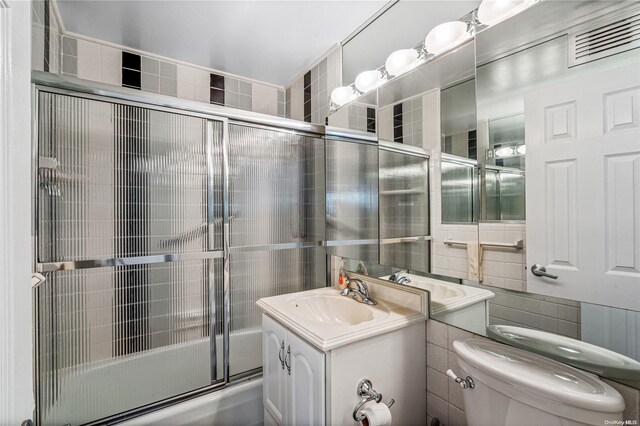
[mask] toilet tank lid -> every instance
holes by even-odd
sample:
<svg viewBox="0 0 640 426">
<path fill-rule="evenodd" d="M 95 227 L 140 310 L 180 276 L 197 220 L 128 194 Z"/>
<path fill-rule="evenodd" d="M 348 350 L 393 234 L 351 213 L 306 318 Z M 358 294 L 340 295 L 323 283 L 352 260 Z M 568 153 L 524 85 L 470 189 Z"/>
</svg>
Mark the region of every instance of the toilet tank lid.
<svg viewBox="0 0 640 426">
<path fill-rule="evenodd" d="M 474 338 L 463 340 L 453 341 L 454 350 L 461 359 L 481 371 L 498 380 L 523 388 L 528 388 L 536 394 L 576 407 L 600 412 L 613 413 L 623 412 L 625 406 L 623 398 L 616 390 L 593 375 L 545 357 L 492 341 Z"/>
</svg>

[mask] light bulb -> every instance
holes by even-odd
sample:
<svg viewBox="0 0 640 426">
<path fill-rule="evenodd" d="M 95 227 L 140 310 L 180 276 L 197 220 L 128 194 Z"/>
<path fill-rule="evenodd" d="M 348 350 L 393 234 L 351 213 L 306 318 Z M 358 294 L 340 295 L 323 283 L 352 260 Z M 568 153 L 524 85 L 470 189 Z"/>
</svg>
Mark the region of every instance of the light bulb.
<svg viewBox="0 0 640 426">
<path fill-rule="evenodd" d="M 352 86 L 344 86 L 336 88 L 332 91 L 331 95 L 331 99 L 334 104 L 338 106 L 344 105 L 357 97 L 357 95 Z"/>
<path fill-rule="evenodd" d="M 496 149 L 495 152 L 495 156 L 498 157 L 510 157 L 514 155 L 515 151 L 513 147 L 501 147 L 503 148 Z"/>
<path fill-rule="evenodd" d="M 415 49 L 403 49 L 394 52 L 388 57 L 385 63 L 385 68 L 390 75 L 397 76 L 407 72 L 414 68 L 420 64 L 420 53 Z"/>
<path fill-rule="evenodd" d="M 522 145 L 518 146 L 516 151 L 517 151 L 518 154 L 522 155 L 526 154 L 526 145 Z"/>
<path fill-rule="evenodd" d="M 467 31 L 467 24 L 463 22 L 455 21 L 453 22 L 448 22 L 438 25 L 430 31 L 425 40 L 425 49 L 429 52 L 435 55 L 447 50 L 458 45 L 471 36 Z"/>
<path fill-rule="evenodd" d="M 482 24 L 489 25 L 493 25 L 515 14 L 524 9 L 531 0 L 483 0 L 478 9 L 477 15 L 478 19 Z"/>
<path fill-rule="evenodd" d="M 378 70 L 371 70 L 369 71 L 365 71 L 361 73 L 356 77 L 355 82 L 355 86 L 360 92 L 365 93 L 378 87 L 383 84 L 385 80 L 382 73 Z"/>
</svg>

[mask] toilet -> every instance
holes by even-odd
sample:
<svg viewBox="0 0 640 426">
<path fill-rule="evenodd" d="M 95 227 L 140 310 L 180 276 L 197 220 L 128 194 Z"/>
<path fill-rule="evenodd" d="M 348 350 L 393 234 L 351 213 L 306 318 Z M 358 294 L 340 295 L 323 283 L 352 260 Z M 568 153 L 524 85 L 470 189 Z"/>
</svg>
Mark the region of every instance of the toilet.
<svg viewBox="0 0 640 426">
<path fill-rule="evenodd" d="M 624 401 L 619 393 L 596 376 L 539 355 L 488 340 L 472 338 L 453 342 L 461 371 L 454 372 L 461 378 L 471 378 L 474 386 L 463 389 L 463 394 L 466 418 L 469 426 L 565 426 L 614 424 L 623 419 Z"/>
</svg>

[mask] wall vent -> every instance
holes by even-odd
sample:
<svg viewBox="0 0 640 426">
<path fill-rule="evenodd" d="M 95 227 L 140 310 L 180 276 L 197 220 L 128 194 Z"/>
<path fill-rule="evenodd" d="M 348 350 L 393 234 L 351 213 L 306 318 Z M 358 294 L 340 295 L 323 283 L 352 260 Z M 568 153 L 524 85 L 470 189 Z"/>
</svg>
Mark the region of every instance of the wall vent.
<svg viewBox="0 0 640 426">
<path fill-rule="evenodd" d="M 575 31 L 569 34 L 568 62 L 570 67 L 579 65 L 629 50 L 640 47 L 640 12 L 636 9 L 632 13 L 628 13 L 622 17 L 619 16 L 614 19 L 606 21 L 600 21 L 595 24 L 590 23 L 588 27 L 582 27 Z"/>
</svg>

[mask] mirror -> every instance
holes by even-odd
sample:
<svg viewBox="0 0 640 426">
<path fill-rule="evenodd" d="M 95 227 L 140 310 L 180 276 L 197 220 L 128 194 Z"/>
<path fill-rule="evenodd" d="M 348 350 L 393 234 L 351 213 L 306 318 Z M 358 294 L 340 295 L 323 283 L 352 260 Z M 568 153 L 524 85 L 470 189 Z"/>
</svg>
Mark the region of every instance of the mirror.
<svg viewBox="0 0 640 426">
<path fill-rule="evenodd" d="M 459 54 L 473 42 L 378 89 L 377 129 L 384 146 L 421 149 L 428 156 L 430 264 L 412 264 L 412 255 L 423 256 L 420 248 L 405 248 L 401 256 L 380 255 L 380 264 L 355 262 L 349 269 L 364 268 L 373 276 L 382 277 L 406 268 L 412 284 L 431 291 L 432 318 L 486 336 L 486 326 L 493 326 L 491 337 L 499 340 L 510 333 L 508 326 L 523 327 L 592 344 L 586 352 L 604 354 L 597 362 L 579 362 L 566 354 L 546 353 L 550 356 L 638 388 L 639 380 L 626 380 L 606 361 L 624 358 L 635 372 L 640 355 L 640 286 L 640 239 L 637 235 L 639 210 L 638 159 L 640 119 L 634 111 L 640 110 L 640 57 L 637 43 L 623 43 L 612 51 L 591 55 L 576 54 L 576 38 L 594 28 L 625 28 L 625 18 L 640 13 L 640 5 L 630 2 L 538 2 L 528 9 L 492 27 L 482 27 L 476 36 L 471 73 L 465 65 L 469 58 Z M 385 227 L 412 217 L 412 209 L 384 207 L 382 191 L 396 191 L 398 183 L 383 183 L 381 170 L 380 193 L 380 237 Z M 591 159 L 582 156 L 594 138 L 579 139 L 586 131 L 597 131 L 606 144 L 591 167 L 572 167 L 574 159 L 584 164 Z M 380 167 L 392 169 L 397 176 L 408 163 L 381 161 Z M 539 262 L 552 277 L 533 275 L 530 266 Z M 590 229 L 585 230 L 576 212 L 583 218 L 595 211 Z M 545 345 L 534 340 L 529 351 L 545 351 Z M 473 113 L 468 107 L 472 83 L 475 94 Z M 478 267 L 473 272 L 468 258 L 476 256 Z M 423 121 L 414 128 L 414 110 Z M 385 208 L 395 216 L 392 221 L 385 220 Z M 580 114 L 594 110 L 593 118 L 582 118 Z M 592 253 L 592 260 L 579 258 L 584 253 Z M 448 72 L 441 72 L 447 63 L 451 66 Z M 451 309 L 456 300 L 461 308 Z"/>
<path fill-rule="evenodd" d="M 570 151 L 573 143 L 580 143 L 579 152 L 584 153 L 591 149 L 584 135 L 589 122 L 602 123 L 602 109 L 591 119 L 586 118 L 585 110 L 598 108 L 606 97 L 625 91 L 623 80 L 609 77 L 640 62 L 637 50 L 620 49 L 576 64 L 571 56 L 576 35 L 621 20 L 632 10 L 629 3 L 605 4 L 598 2 L 542 2 L 500 24 L 479 32 L 476 37 L 476 67 L 478 161 L 480 170 L 480 205 L 479 236 L 482 270 L 482 284 L 465 281 L 465 285 L 492 291 L 496 296 L 488 300 L 489 324 L 494 326 L 493 339 L 505 334 L 503 326 L 518 326 L 578 339 L 635 360 L 640 360 L 640 331 L 636 325 L 640 315 L 636 308 L 640 299 L 638 260 L 632 267 L 600 265 L 598 258 L 607 258 L 606 245 L 613 242 L 595 229 L 611 227 L 618 217 L 592 219 L 588 213 L 593 210 L 614 211 L 606 207 L 611 200 L 599 205 L 597 188 L 604 184 L 613 189 L 605 174 L 598 174 L 598 166 L 607 162 L 611 174 L 620 172 L 607 158 L 636 158 L 640 134 L 632 137 L 625 128 L 616 134 L 618 147 L 594 162 L 586 173 L 572 173 L 572 164 L 584 168 L 588 160 Z M 563 361 L 637 387 L 640 382 L 629 382 L 611 370 L 607 356 L 602 355 L 597 368 L 565 356 Z M 582 228 L 571 212 L 571 197 L 580 197 L 571 187 L 590 194 L 590 201 L 582 206 L 581 221 L 591 220 L 591 227 Z M 586 258 L 577 252 L 594 252 L 590 261 L 608 272 L 598 276 L 591 273 L 580 276 L 580 287 L 571 284 L 573 271 L 585 268 Z M 543 262 L 547 271 L 558 279 L 532 275 L 531 265 Z M 617 189 L 635 198 L 638 191 L 619 181 Z M 540 352 L 544 345 L 530 336 L 516 339 L 534 342 L 529 350 Z M 635 280 L 635 288 L 616 275 L 624 270 Z M 638 250 L 639 240 L 617 242 L 632 250 Z M 608 132 L 605 124 L 591 140 L 603 140 Z M 598 294 L 597 286 L 606 286 L 606 295 Z M 624 147 L 624 138 L 635 139 L 635 148 L 631 142 Z M 638 88 L 638 77 L 627 85 Z M 616 299 L 612 294 L 619 291 L 624 293 Z M 548 352 L 558 360 L 561 354 Z M 631 232 L 632 226 L 618 231 Z M 576 209 L 581 201 L 574 198 Z M 624 262 L 618 253 L 617 262 Z M 589 155 L 598 155 L 595 149 Z"/>
<path fill-rule="evenodd" d="M 381 87 L 378 91 L 378 132 L 380 143 L 380 163 L 382 167 L 384 158 L 395 157 L 395 185 L 401 185 L 404 192 L 393 195 L 380 194 L 380 224 L 396 222 L 420 224 L 420 232 L 415 228 L 405 235 L 396 235 L 381 227 L 381 238 L 395 238 L 404 237 L 404 241 L 381 241 L 380 264 L 454 278 L 469 278 L 469 269 L 465 247 L 448 244 L 444 240 L 477 241 L 477 176 L 475 159 L 468 159 L 469 152 L 473 152 L 475 133 L 474 45 L 471 41 L 456 50 L 423 65 Z M 422 161 L 422 171 L 428 166 L 427 184 L 420 191 L 415 181 L 403 180 L 397 176 L 411 175 L 416 156 L 426 158 L 429 162 Z M 455 139 L 456 146 L 464 146 L 465 157 L 441 153 L 446 140 L 450 147 Z M 381 170 L 381 192 L 383 187 L 382 176 L 391 176 L 388 170 Z M 411 195 L 406 191 L 412 189 L 422 195 Z M 461 174 L 470 177 L 471 181 L 460 179 Z M 387 154 L 392 149 L 396 154 Z"/>
<path fill-rule="evenodd" d="M 480 4 L 480 0 L 463 0 L 452 2 L 448 0 L 432 0 L 428 1 L 390 1 L 380 12 L 342 43 L 342 79 L 343 83 L 353 82 L 358 74 L 364 70 L 375 69 L 384 64 L 389 54 L 397 50 L 413 46 L 422 40 L 432 28 L 444 22 L 456 20 L 476 8 Z"/>
<path fill-rule="evenodd" d="M 377 133 L 376 125 L 377 95 L 377 91 L 373 91 L 368 94 L 334 111 L 330 111 L 327 120 L 327 125 L 336 128 L 375 134 Z"/>
</svg>

